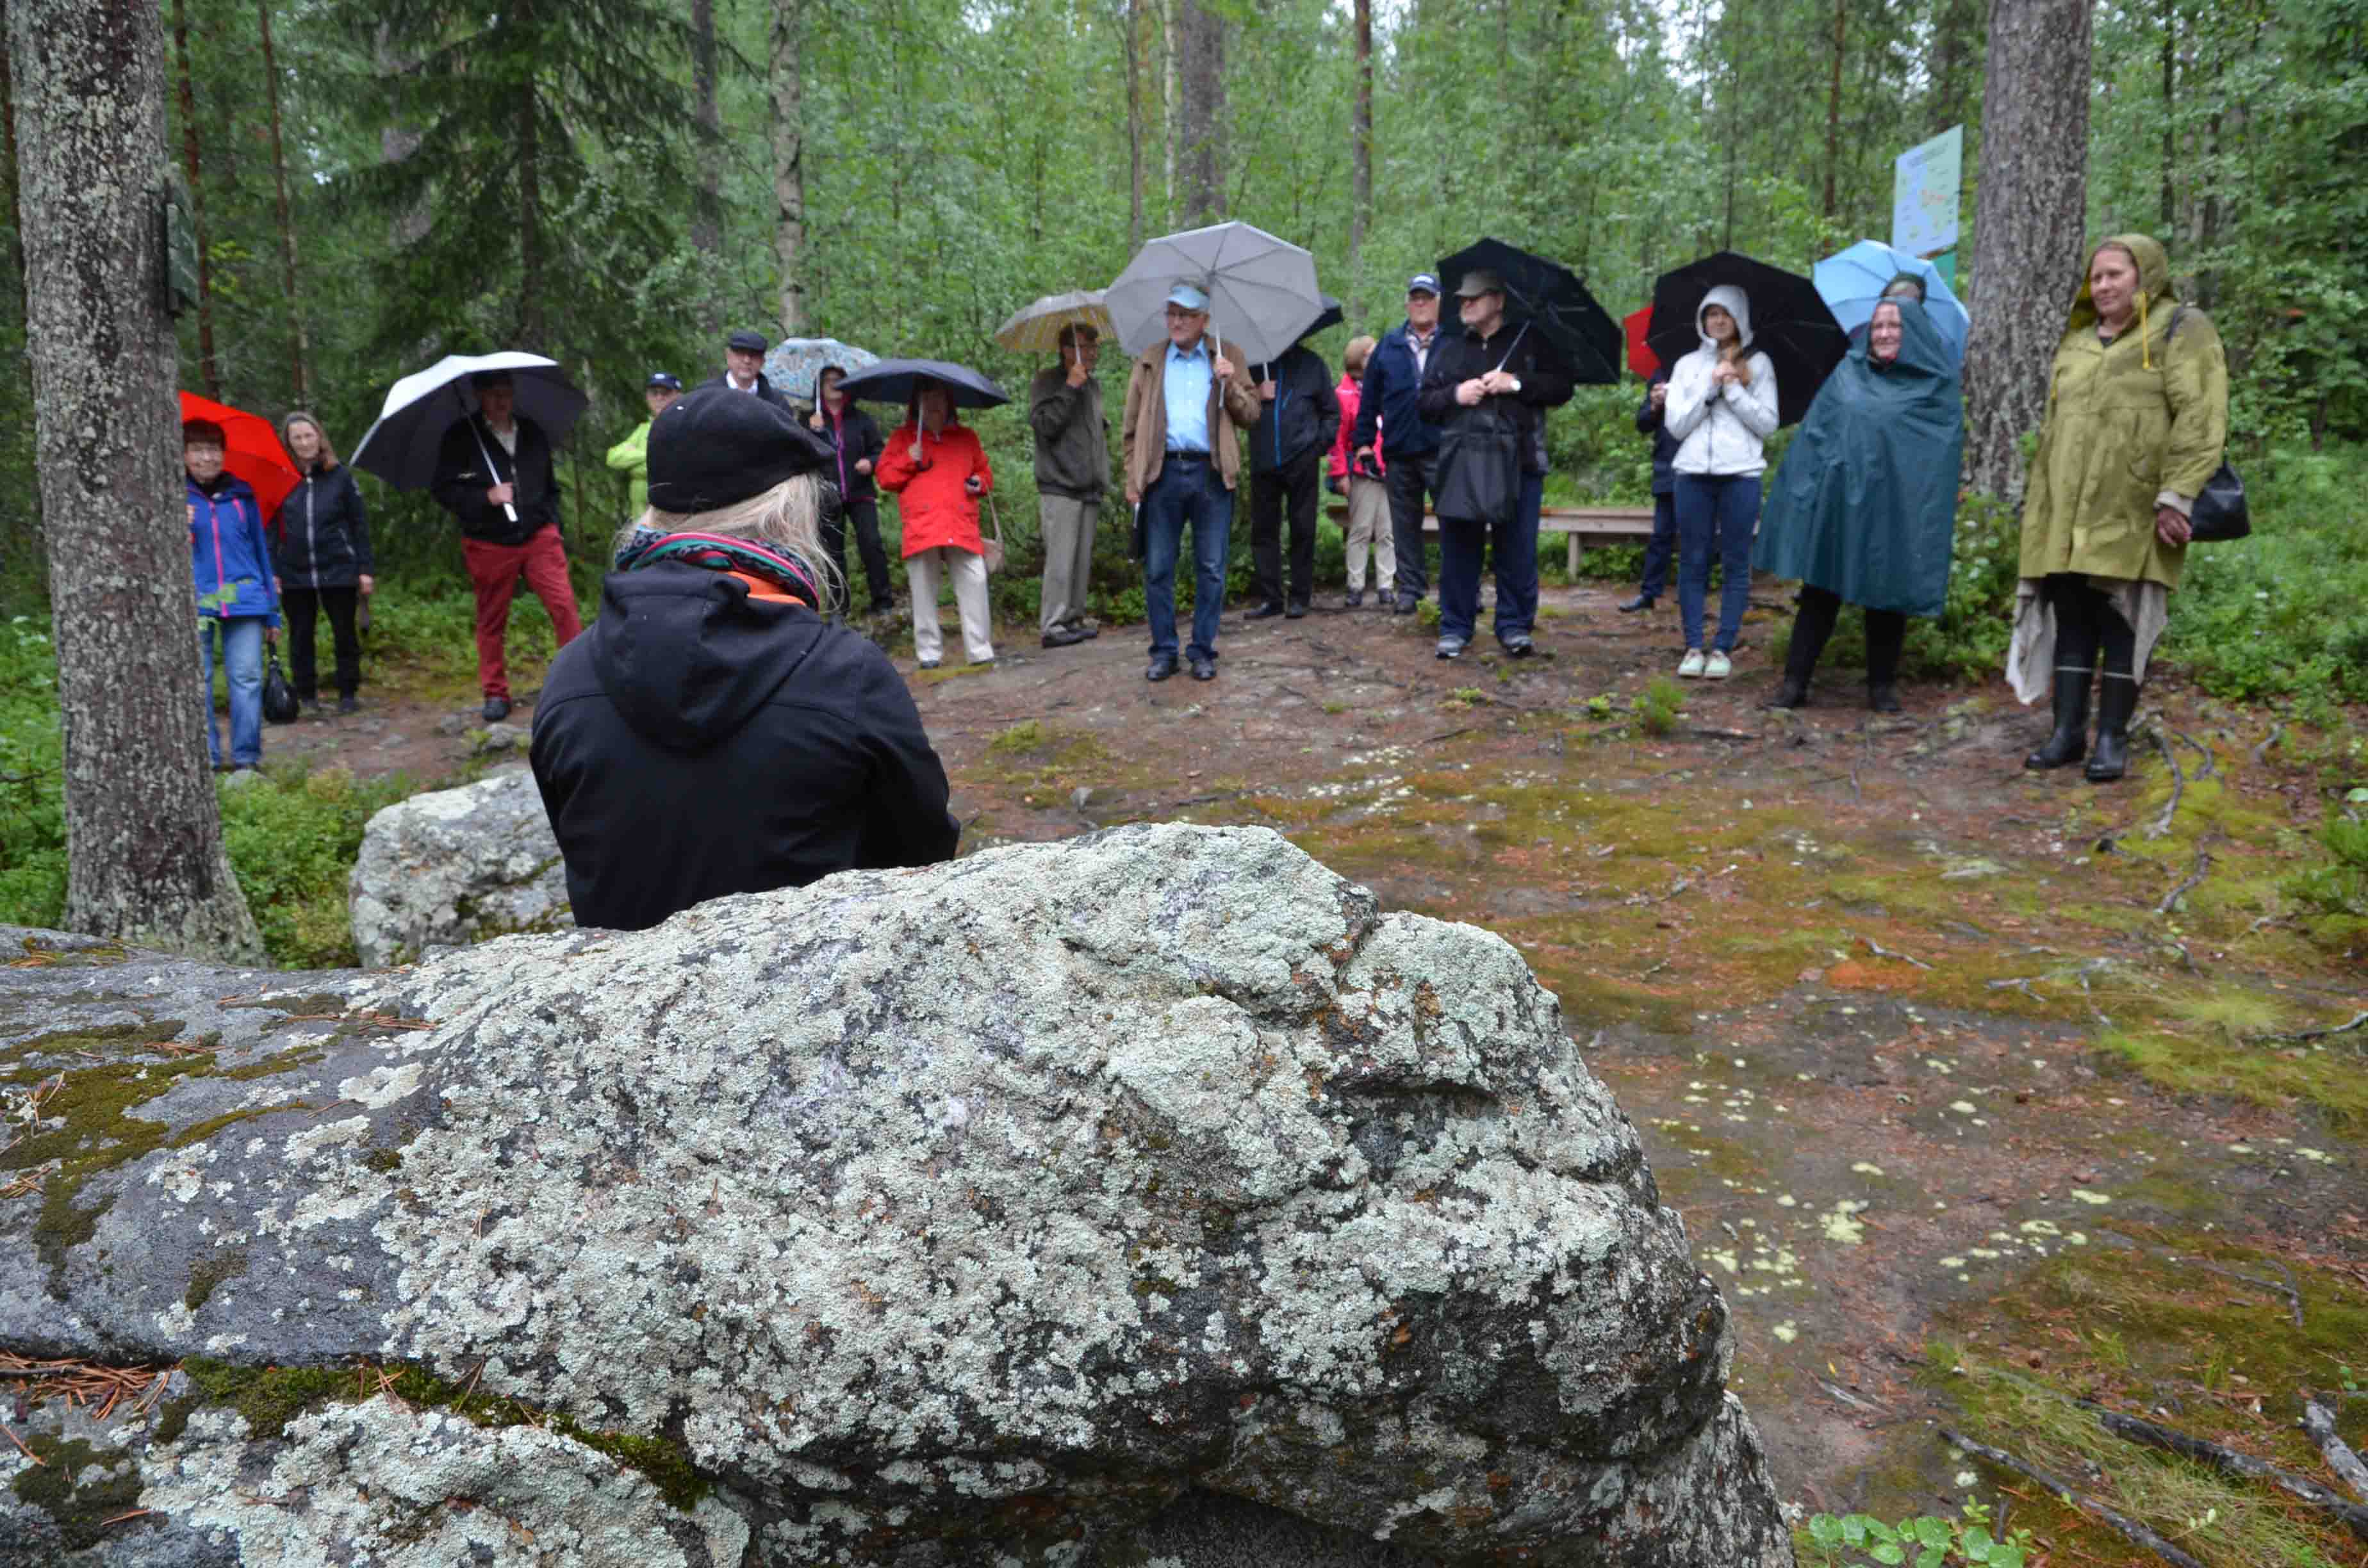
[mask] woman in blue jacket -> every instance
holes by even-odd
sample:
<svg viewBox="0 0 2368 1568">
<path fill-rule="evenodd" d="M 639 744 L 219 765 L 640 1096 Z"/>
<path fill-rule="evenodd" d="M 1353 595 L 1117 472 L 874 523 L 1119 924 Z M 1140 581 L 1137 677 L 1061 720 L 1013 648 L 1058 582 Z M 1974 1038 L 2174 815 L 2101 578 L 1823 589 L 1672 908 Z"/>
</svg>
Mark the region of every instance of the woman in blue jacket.
<svg viewBox="0 0 2368 1568">
<path fill-rule="evenodd" d="M 233 770 L 253 769 L 261 760 L 263 643 L 278 637 L 280 606 L 271 553 L 255 494 L 245 483 L 224 472 L 225 437 L 219 425 L 193 420 L 183 426 L 186 489 L 199 619 L 199 646 L 210 755 L 216 768 L 223 765 L 211 697 L 212 667 L 218 646 L 229 689 Z"/>
</svg>

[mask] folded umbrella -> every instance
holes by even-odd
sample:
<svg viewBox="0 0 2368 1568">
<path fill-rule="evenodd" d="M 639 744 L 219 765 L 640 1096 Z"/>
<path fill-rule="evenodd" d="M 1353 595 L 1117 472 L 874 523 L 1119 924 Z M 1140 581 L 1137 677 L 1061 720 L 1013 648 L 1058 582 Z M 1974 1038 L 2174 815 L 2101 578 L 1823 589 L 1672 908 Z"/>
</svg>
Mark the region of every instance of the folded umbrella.
<svg viewBox="0 0 2368 1568">
<path fill-rule="evenodd" d="M 1622 329 L 1569 268 L 1497 240 L 1486 238 L 1438 262 L 1442 289 L 1452 298 L 1466 271 L 1494 271 L 1505 285 L 1508 320 L 1528 324 L 1552 345 L 1579 384 L 1615 384 L 1621 377 Z"/>
<path fill-rule="evenodd" d="M 849 374 L 880 363 L 880 356 L 833 338 L 788 338 L 773 347 L 763 360 L 762 370 L 776 391 L 796 400 L 811 403 L 816 395 L 816 383 L 822 370 L 834 367 Z"/>
<path fill-rule="evenodd" d="M 1111 337 L 1117 335 L 1104 299 L 1104 290 L 1092 290 L 1042 297 L 1011 315 L 993 335 L 996 345 L 1015 353 L 1058 353 L 1060 333 L 1071 324 L 1091 327 L 1099 336 Z"/>
<path fill-rule="evenodd" d="M 225 435 L 224 469 L 249 485 L 256 494 L 261 517 L 268 522 L 302 479 L 295 462 L 285 450 L 273 426 L 262 417 L 184 391 L 178 393 L 181 422 L 206 421 L 221 426 Z"/>
<path fill-rule="evenodd" d="M 1270 361 L 1296 343 L 1324 310 L 1312 256 L 1306 250 L 1244 222 L 1226 222 L 1149 240 L 1106 292 L 1105 300 L 1126 353 L 1140 355 L 1166 337 L 1164 311 L 1168 294 L 1178 284 L 1190 284 L 1209 294 L 1210 328 L 1223 354 L 1238 364 Z"/>
<path fill-rule="evenodd" d="M 1777 375 L 1781 423 L 1794 424 L 1804 416 L 1818 390 L 1849 350 L 1848 338 L 1811 279 L 1732 252 L 1720 252 L 1664 274 L 1656 281 L 1646 346 L 1670 367 L 1702 345 L 1696 316 L 1709 289 L 1725 284 L 1740 288 L 1749 301 L 1752 351 L 1767 353 Z"/>
<path fill-rule="evenodd" d="M 1661 368 L 1662 361 L 1653 351 L 1646 341 L 1652 319 L 1652 308 L 1648 305 L 1627 315 L 1623 320 L 1629 368 L 1637 374 L 1648 379 Z"/>
<path fill-rule="evenodd" d="M 507 370 L 512 375 L 516 413 L 537 423 L 554 448 L 563 442 L 588 403 L 586 395 L 567 382 L 554 360 L 518 350 L 478 356 L 448 356 L 434 365 L 398 381 L 388 392 L 380 415 L 350 456 L 351 465 L 382 479 L 399 490 L 422 489 L 433 482 L 443 436 L 455 422 L 474 413 L 478 404 L 468 380 L 480 371 Z"/>
<path fill-rule="evenodd" d="M 936 383 L 950 392 L 956 408 L 980 409 L 999 406 L 1010 400 L 996 382 L 980 372 L 952 363 L 926 359 L 891 358 L 850 375 L 840 384 L 849 397 L 877 402 L 911 403 L 920 386 Z"/>
<path fill-rule="evenodd" d="M 1816 264 L 1812 273 L 1815 286 L 1846 333 L 1854 334 L 1869 322 L 1886 288 L 1902 274 L 1917 278 L 1923 284 L 1926 310 L 1952 361 L 1961 365 L 1970 325 L 1969 314 L 1934 263 L 1870 239 L 1862 240 Z"/>
</svg>

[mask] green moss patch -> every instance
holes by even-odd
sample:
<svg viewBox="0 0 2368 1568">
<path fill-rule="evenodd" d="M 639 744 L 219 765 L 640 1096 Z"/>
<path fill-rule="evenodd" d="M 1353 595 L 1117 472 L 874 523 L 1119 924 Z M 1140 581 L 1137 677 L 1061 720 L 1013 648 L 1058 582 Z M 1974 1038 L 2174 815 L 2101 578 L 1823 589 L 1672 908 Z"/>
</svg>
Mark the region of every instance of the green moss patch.
<svg viewBox="0 0 2368 1568">
<path fill-rule="evenodd" d="M 57 1526 L 66 1551 L 82 1551 L 98 1544 L 107 1534 L 107 1521 L 136 1509 L 142 1486 L 138 1464 L 124 1453 L 98 1449 L 79 1439 L 63 1441 L 50 1437 L 33 1437 L 26 1446 L 43 1462 L 22 1470 L 12 1483 L 12 1490 L 21 1501 L 42 1509 Z"/>
</svg>

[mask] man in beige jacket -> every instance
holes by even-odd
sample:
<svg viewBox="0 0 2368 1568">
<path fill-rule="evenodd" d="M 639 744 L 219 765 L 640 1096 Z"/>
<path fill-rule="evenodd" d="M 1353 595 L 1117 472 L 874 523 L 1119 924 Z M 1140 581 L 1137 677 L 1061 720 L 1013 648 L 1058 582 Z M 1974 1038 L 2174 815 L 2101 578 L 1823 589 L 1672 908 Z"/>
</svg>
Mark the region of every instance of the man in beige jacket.
<svg viewBox="0 0 2368 1568">
<path fill-rule="evenodd" d="M 1235 486 L 1242 459 L 1232 429 L 1247 430 L 1257 424 L 1260 400 L 1244 372 L 1223 355 L 1208 336 L 1207 295 L 1191 284 L 1178 284 L 1166 303 L 1167 341 L 1140 356 L 1132 370 L 1123 414 L 1124 482 L 1129 505 L 1140 507 L 1145 548 L 1145 603 L 1152 635 L 1147 680 L 1165 681 L 1178 668 L 1173 585 L 1186 524 L 1192 528 L 1195 574 L 1192 641 L 1184 651 L 1194 679 L 1213 680 Z"/>
</svg>

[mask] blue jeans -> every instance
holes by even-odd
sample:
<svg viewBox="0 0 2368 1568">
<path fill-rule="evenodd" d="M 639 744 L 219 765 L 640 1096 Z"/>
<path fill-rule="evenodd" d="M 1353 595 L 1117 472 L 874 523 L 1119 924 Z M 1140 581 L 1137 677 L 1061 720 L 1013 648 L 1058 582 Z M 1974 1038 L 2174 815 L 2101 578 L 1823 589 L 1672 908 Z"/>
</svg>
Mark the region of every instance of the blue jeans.
<svg viewBox="0 0 2368 1568">
<path fill-rule="evenodd" d="M 1440 632 L 1470 641 L 1475 631 L 1484 548 L 1493 556 L 1497 591 L 1494 631 L 1500 642 L 1517 633 L 1530 633 L 1535 625 L 1538 594 L 1536 550 L 1543 495 L 1543 474 L 1523 474 L 1515 515 L 1491 525 L 1462 519 L 1440 519 Z"/>
<path fill-rule="evenodd" d="M 1677 478 L 1676 508 L 1679 550 L 1679 610 L 1686 644 L 1690 650 L 1704 648 L 1703 621 L 1711 560 L 1714 553 L 1722 560 L 1723 573 L 1719 623 L 1713 649 L 1720 653 L 1733 651 L 1748 601 L 1750 551 L 1761 500 L 1760 475 L 1709 476 L 1680 473 Z"/>
<path fill-rule="evenodd" d="M 1173 587 L 1186 525 L 1192 529 L 1195 598 L 1190 654 L 1213 660 L 1224 599 L 1234 500 L 1213 462 L 1205 459 L 1185 460 L 1170 453 L 1142 503 L 1145 538 L 1145 600 L 1153 656 L 1176 657 L 1178 648 Z"/>
<path fill-rule="evenodd" d="M 200 615 L 198 638 L 201 675 L 201 691 L 211 760 L 218 767 L 222 762 L 221 742 L 212 702 L 212 672 L 218 639 L 228 687 L 233 765 L 252 767 L 259 763 L 261 751 L 264 618 L 248 616 L 223 618 Z"/>
<path fill-rule="evenodd" d="M 1645 600 L 1658 600 L 1668 585 L 1670 566 L 1677 546 L 1676 504 L 1673 493 L 1662 492 L 1654 494 L 1654 515 L 1653 530 L 1645 549 L 1639 593 Z"/>
</svg>

